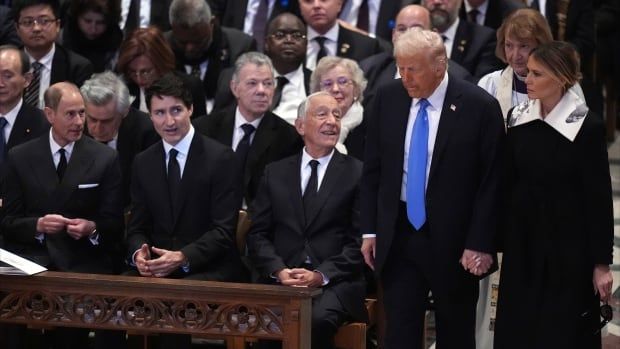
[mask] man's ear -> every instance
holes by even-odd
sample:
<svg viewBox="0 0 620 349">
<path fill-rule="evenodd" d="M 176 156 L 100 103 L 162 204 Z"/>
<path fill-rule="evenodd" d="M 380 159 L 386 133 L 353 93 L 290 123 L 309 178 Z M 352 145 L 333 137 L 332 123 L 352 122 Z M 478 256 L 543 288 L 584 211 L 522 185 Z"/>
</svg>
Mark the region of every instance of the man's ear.
<svg viewBox="0 0 620 349">
<path fill-rule="evenodd" d="M 305 132 L 304 127 L 304 120 L 301 118 L 296 118 L 295 121 L 295 127 L 299 135 L 303 137 Z"/>
</svg>

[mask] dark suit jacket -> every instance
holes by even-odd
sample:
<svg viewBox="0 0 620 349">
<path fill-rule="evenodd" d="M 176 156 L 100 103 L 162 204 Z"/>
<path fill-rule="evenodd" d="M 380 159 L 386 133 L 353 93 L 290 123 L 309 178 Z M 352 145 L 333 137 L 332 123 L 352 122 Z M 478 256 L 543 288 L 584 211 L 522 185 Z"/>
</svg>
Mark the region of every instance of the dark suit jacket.
<svg viewBox="0 0 620 349">
<path fill-rule="evenodd" d="M 595 50 L 595 43 L 594 12 L 591 1 L 587 0 L 570 0 L 569 7 L 567 13 L 565 35 L 564 40 L 574 44 L 581 56 L 582 62 L 587 62 L 592 56 Z M 558 35 L 557 0 L 547 0 L 546 5 L 546 17 L 554 37 L 557 41 Z"/>
<path fill-rule="evenodd" d="M 273 113 L 267 112 L 257 128 L 248 153 L 243 178 L 243 196 L 249 205 L 254 198 L 265 167 L 270 163 L 291 155 L 301 150 L 303 143 L 295 128 Z M 236 105 L 229 108 L 195 120 L 194 125 L 198 132 L 214 139 L 228 147 L 232 146 Z"/>
<path fill-rule="evenodd" d="M 207 60 L 209 61 L 206 73 L 202 81 L 206 99 L 211 99 L 215 98 L 217 85 L 213 82 L 217 82 L 221 72 L 225 69 L 233 66 L 238 57 L 243 53 L 256 50 L 256 42 L 252 37 L 239 30 L 215 25 L 213 32 L 213 40 L 210 46 L 205 53 L 204 59 L 200 60 L 203 62 Z M 166 32 L 165 36 L 173 48 L 176 59 L 176 69 L 186 74 L 185 64 L 193 64 L 185 61 L 182 50 L 179 50 L 173 43 L 171 32 Z"/>
<path fill-rule="evenodd" d="M 365 288 L 363 278 L 363 260 L 360 252 L 359 215 L 358 207 L 359 187 L 362 165 L 359 161 L 335 151 L 319 189 L 317 208 L 311 217 L 304 217 L 304 210 L 302 201 L 300 172 L 301 164 L 301 153 L 274 163 L 267 167 L 256 199 L 251 208 L 252 226 L 247 238 L 250 257 L 262 277 L 267 281 L 271 280 L 270 276 L 282 269 L 299 267 L 303 266 L 307 255 L 315 268 L 329 279 L 329 284 L 325 286 L 334 290 L 345 307 L 352 316 L 359 321 L 367 319 L 364 304 Z"/>
<path fill-rule="evenodd" d="M 173 0 L 152 0 L 151 3 L 150 25 L 155 25 L 164 32 L 170 30 L 169 13 L 169 8 Z"/>
<path fill-rule="evenodd" d="M 65 48 L 61 45 L 56 43 L 54 56 L 52 60 L 52 66 L 50 80 L 50 86 L 58 82 L 68 81 L 80 86 L 93 74 L 94 69 L 90 61 L 83 57 Z"/>
<path fill-rule="evenodd" d="M 340 26 L 337 47 L 336 55 L 340 57 L 350 58 L 358 62 L 368 57 L 378 53 L 385 52 L 378 40 Z"/>
<path fill-rule="evenodd" d="M 145 243 L 160 248 L 182 252 L 187 257 L 190 267 L 190 274 L 184 274 L 180 271 L 173 276 L 222 281 L 244 281 L 247 277 L 234 243 L 234 239 L 238 213 L 238 199 L 235 192 L 233 171 L 234 165 L 234 155 L 231 150 L 195 132 L 184 168 L 178 195 L 174 204 L 174 213 L 168 190 L 165 154 L 162 141 L 158 142 L 134 158 L 131 187 L 132 199 L 131 216 L 127 232 L 128 257 L 131 261 L 133 253 Z"/>
<path fill-rule="evenodd" d="M 247 0 L 239 0 L 235 1 L 226 1 L 225 9 L 221 19 L 222 26 L 232 27 L 243 31 L 248 2 Z M 267 22 L 269 22 L 278 15 L 285 12 L 290 12 L 301 18 L 298 0 L 276 0 L 271 14 Z M 222 1 L 214 0 L 215 4 Z M 219 6 L 223 6 L 223 4 Z"/>
<path fill-rule="evenodd" d="M 193 104 L 193 111 L 192 118 L 208 114 L 206 113 L 206 103 L 204 91 L 201 81 L 197 78 L 186 74 L 182 74 L 181 77 L 184 79 L 185 83 L 190 90 L 192 94 Z M 130 94 L 135 97 L 135 98 L 131 105 L 133 108 L 138 109 L 140 108 L 140 91 L 138 86 L 133 81 L 129 80 L 127 85 L 129 89 Z"/>
<path fill-rule="evenodd" d="M 458 262 L 465 248 L 494 254 L 497 224 L 504 138 L 503 118 L 497 101 L 487 93 L 471 83 L 456 79 L 450 76 L 434 147 L 426 192 L 426 221 L 433 250 L 432 254 L 438 257 L 433 265 L 447 283 L 461 278 L 462 268 Z M 385 85 L 378 91 L 371 115 L 381 115 L 370 119 L 367 134 L 361 202 L 361 223 L 363 233 L 377 233 L 375 270 L 381 271 L 391 247 L 399 206 L 403 170 L 405 133 L 412 99 L 408 95 L 399 79 Z"/>
<path fill-rule="evenodd" d="M 212 113 L 228 108 L 236 104 L 235 98 L 230 89 L 230 82 L 232 79 L 234 67 L 232 67 L 222 71 L 218 80 L 217 87 L 217 91 L 215 97 L 214 105 Z M 303 66 L 304 81 L 304 85 L 307 96 L 310 94 L 310 79 L 312 71 L 304 67 Z M 286 100 L 286 95 L 282 94 L 282 100 Z"/>
<path fill-rule="evenodd" d="M 489 28 L 465 21 L 461 20 L 458 25 L 452 48 L 450 59 L 458 63 L 466 69 L 475 77 L 476 81 L 488 73 L 502 68 L 504 64 L 495 56 L 496 40 L 495 31 Z"/>
<path fill-rule="evenodd" d="M 360 62 L 360 67 L 364 72 L 364 74 L 368 82 L 368 84 L 364 92 L 364 105 L 368 106 L 374 95 L 379 87 L 393 80 L 396 73 L 397 69 L 394 57 L 391 53 L 383 52 L 367 58 Z M 448 68 L 449 74 L 454 77 L 472 82 L 474 82 L 474 79 L 468 71 L 459 64 L 449 59 Z"/>
<path fill-rule="evenodd" d="M 497 30 L 501 25 L 504 19 L 511 13 L 516 10 L 520 8 L 524 8 L 526 6 L 522 2 L 515 0 L 488 0 L 487 12 L 485 16 L 484 26 Z M 462 21 L 468 21 L 468 17 L 466 11 L 465 5 L 462 4 L 459 15 Z"/>
<path fill-rule="evenodd" d="M 121 175 L 117 156 L 114 150 L 87 137 L 83 137 L 75 143 L 64 177 L 59 184 L 49 145 L 49 133 L 16 147 L 9 152 L 8 168 L 4 191 L 6 195 L 5 215 L 1 223 L 7 249 L 31 259 L 48 267 L 62 271 L 100 273 L 111 272 L 115 254 L 111 253 L 121 241 L 123 229 L 123 217 L 121 199 Z M 93 245 L 87 237 L 76 241 L 65 232 L 54 234 L 46 234 L 43 245 L 35 239 L 37 219 L 51 213 L 60 214 L 68 218 L 84 218 L 95 222 L 99 236 L 99 245 Z M 97 186 L 88 188 L 80 187 L 88 184 Z"/>
</svg>

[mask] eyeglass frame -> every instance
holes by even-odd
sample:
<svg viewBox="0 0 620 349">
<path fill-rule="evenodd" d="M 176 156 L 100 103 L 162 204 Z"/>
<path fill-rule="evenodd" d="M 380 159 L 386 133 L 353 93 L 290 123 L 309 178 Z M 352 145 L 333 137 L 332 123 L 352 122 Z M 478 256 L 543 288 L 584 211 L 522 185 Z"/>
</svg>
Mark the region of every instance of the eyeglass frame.
<svg viewBox="0 0 620 349">
<path fill-rule="evenodd" d="M 38 24 L 42 28 L 47 29 L 54 22 L 58 22 L 60 18 L 50 18 L 46 16 L 41 16 L 35 18 L 31 17 L 27 17 L 23 19 L 21 19 L 16 22 L 18 26 L 30 29 L 34 28 Z"/>
<path fill-rule="evenodd" d="M 351 84 L 351 85 L 354 84 L 353 79 L 343 76 L 339 76 L 341 77 L 337 77 L 335 81 L 330 79 L 326 80 L 321 80 L 319 83 L 320 89 L 323 91 L 328 91 L 332 89 L 335 83 L 336 84 L 337 84 L 339 88 L 344 88 Z"/>
<path fill-rule="evenodd" d="M 155 73 L 155 68 L 150 68 L 152 69 L 145 69 L 136 71 L 130 70 L 127 71 L 127 76 L 131 77 L 139 78 L 138 77 L 145 79 L 151 79 Z"/>
<path fill-rule="evenodd" d="M 288 38 L 290 36 L 291 40 L 299 42 L 304 40 L 308 37 L 300 31 L 294 31 L 286 32 L 281 30 L 277 30 L 277 31 L 269 35 L 272 39 L 280 41 Z"/>
</svg>

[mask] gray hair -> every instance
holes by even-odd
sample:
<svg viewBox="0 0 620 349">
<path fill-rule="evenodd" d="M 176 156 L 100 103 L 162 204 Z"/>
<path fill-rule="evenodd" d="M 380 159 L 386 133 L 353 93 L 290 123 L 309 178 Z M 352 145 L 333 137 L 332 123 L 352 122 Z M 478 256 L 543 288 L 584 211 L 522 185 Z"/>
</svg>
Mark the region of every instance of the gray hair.
<svg viewBox="0 0 620 349">
<path fill-rule="evenodd" d="M 363 93 L 367 85 L 367 81 L 362 70 L 356 61 L 346 58 L 334 56 L 326 56 L 321 59 L 312 73 L 310 80 L 310 88 L 311 92 L 316 92 L 321 90 L 320 85 L 323 75 L 337 66 L 344 68 L 350 75 L 354 86 L 355 100 L 362 102 L 363 98 Z"/>
<path fill-rule="evenodd" d="M 324 95 L 332 97 L 328 92 L 324 91 L 320 91 L 312 93 L 308 96 L 302 101 L 298 107 L 297 114 L 297 119 L 303 120 L 305 118 L 307 111 L 308 105 L 311 99 L 318 96 Z"/>
<path fill-rule="evenodd" d="M 129 91 L 127 87 L 120 77 L 109 71 L 97 74 L 94 74 L 89 80 L 85 81 L 80 90 L 85 102 L 99 106 L 105 105 L 112 100 L 116 100 L 116 111 L 124 116 L 129 108 L 130 104 L 130 98 Z"/>
<path fill-rule="evenodd" d="M 272 78 L 275 78 L 274 72 L 275 72 L 271 59 L 269 57 L 262 53 L 252 51 L 245 53 L 238 57 L 235 63 L 234 70 L 232 77 L 235 83 L 239 83 L 239 73 L 242 68 L 248 64 L 252 64 L 256 65 L 260 67 L 265 65 L 269 67 L 272 73 Z"/>
<path fill-rule="evenodd" d="M 185 27 L 192 27 L 198 24 L 204 23 L 209 24 L 212 18 L 212 12 L 206 0 L 174 0 L 171 4 L 169 10 L 169 21 L 171 26 L 179 25 Z"/>
<path fill-rule="evenodd" d="M 412 28 L 401 35 L 394 44 L 394 56 L 410 56 L 420 52 L 426 52 L 431 56 L 432 60 L 441 63 L 447 64 L 447 57 L 445 47 L 441 36 L 436 32 L 430 30 L 426 30 L 418 28 Z"/>
</svg>

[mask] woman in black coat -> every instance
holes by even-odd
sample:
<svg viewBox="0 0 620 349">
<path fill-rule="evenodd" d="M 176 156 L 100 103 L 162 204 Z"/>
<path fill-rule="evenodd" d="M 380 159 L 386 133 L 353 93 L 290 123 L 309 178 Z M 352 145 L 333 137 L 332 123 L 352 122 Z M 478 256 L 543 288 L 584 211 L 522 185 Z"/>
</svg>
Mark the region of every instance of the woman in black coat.
<svg viewBox="0 0 620 349">
<path fill-rule="evenodd" d="M 570 89 L 579 80 L 579 56 L 571 44 L 555 41 L 540 46 L 533 51 L 528 60 L 527 90 L 530 100 L 515 107 L 510 113 L 507 135 L 507 203 L 505 231 L 502 244 L 504 250 L 495 332 L 495 349 L 518 348 L 563 348 L 587 349 L 601 347 L 599 301 L 607 301 L 611 294 L 612 278 L 609 266 L 612 262 L 613 234 L 613 213 L 611 187 L 604 126 L 601 119 L 589 112 L 582 98 Z"/>
</svg>

